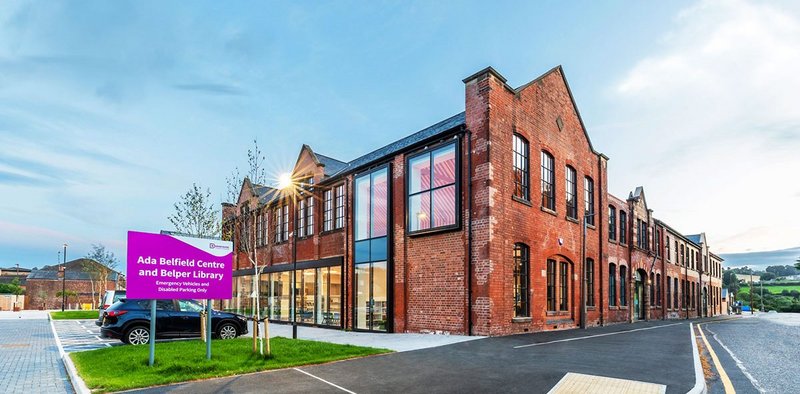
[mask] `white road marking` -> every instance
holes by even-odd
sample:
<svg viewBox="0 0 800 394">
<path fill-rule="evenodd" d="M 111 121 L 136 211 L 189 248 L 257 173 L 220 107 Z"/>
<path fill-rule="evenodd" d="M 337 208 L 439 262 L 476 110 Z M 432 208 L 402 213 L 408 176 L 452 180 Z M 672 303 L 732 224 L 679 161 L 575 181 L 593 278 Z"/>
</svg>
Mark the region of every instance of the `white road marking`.
<svg viewBox="0 0 800 394">
<path fill-rule="evenodd" d="M 311 377 L 321 381 L 325 383 L 341 390 L 348 393 L 353 394 L 357 394 L 354 392 L 346 389 L 340 386 L 328 381 L 309 373 L 305 371 L 301 370 L 297 368 L 292 368 L 295 370 Z"/>
<path fill-rule="evenodd" d="M 99 336 L 95 335 L 95 337 L 98 341 L 102 341 L 102 340 Z"/>
<path fill-rule="evenodd" d="M 714 339 L 732 358 L 735 362 L 737 366 L 750 381 L 757 390 L 762 393 L 765 393 L 766 391 L 760 384 L 749 372 L 744 365 L 734 354 L 727 346 L 720 341 L 716 333 L 715 333 L 706 325 L 706 330 L 713 334 Z"/>
<path fill-rule="evenodd" d="M 685 324 L 681 322 L 682 323 L 674 323 L 665 325 L 650 327 L 640 328 L 629 330 L 585 336 L 551 341 L 547 342 L 529 344 L 523 345 L 519 345 L 512 348 L 516 349 L 537 346 L 550 344 L 557 343 L 574 341 L 599 337 L 629 333 L 639 331 L 649 330 L 667 327 L 681 324 Z"/>
</svg>

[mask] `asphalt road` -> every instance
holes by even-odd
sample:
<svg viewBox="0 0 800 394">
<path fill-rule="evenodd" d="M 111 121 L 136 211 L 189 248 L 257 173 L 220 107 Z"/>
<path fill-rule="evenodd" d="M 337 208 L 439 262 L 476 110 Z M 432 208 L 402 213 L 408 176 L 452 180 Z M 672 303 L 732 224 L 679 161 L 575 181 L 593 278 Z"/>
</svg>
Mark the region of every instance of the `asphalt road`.
<svg viewBox="0 0 800 394">
<path fill-rule="evenodd" d="M 434 348 L 389 354 L 333 363 L 153 388 L 141 392 L 229 393 L 256 392 L 339 392 L 346 391 L 359 393 L 384 392 L 419 393 L 442 392 L 509 392 L 546 393 L 568 372 L 572 372 L 648 382 L 666 385 L 666 393 L 685 393 L 693 387 L 695 380 L 692 348 L 688 323 L 684 321 L 656 321 L 580 330 L 527 334 L 478 340 Z"/>
<path fill-rule="evenodd" d="M 719 358 L 723 368 L 729 376 L 737 393 L 756 393 L 760 392 L 781 393 L 800 393 L 800 380 L 797 373 L 797 363 L 800 358 L 800 314 L 761 314 L 754 317 L 745 316 L 740 319 L 705 324 L 701 326 L 706 332 L 710 344 Z M 710 383 L 709 389 L 711 393 L 724 393 L 720 381 L 716 380 Z"/>
</svg>

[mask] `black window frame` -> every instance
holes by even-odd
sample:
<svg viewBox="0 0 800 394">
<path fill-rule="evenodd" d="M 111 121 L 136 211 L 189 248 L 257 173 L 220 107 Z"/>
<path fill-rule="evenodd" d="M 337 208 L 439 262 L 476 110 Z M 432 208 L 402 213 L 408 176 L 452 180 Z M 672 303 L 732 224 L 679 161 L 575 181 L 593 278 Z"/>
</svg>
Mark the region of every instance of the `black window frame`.
<svg viewBox="0 0 800 394">
<path fill-rule="evenodd" d="M 667 284 L 666 291 L 667 309 L 672 309 L 672 277 L 667 275 L 666 280 Z"/>
<path fill-rule="evenodd" d="M 559 311 L 564 312 L 569 311 L 570 307 L 570 292 L 569 279 L 571 276 L 570 264 L 565 261 L 560 261 L 559 268 Z"/>
<path fill-rule="evenodd" d="M 406 226 L 405 229 L 406 235 L 413 236 L 424 235 L 457 230 L 461 228 L 462 215 L 461 210 L 461 139 L 459 135 L 433 145 L 428 146 L 417 152 L 406 155 L 405 162 L 405 222 Z M 433 194 L 435 190 L 441 189 L 455 185 L 454 210 L 455 222 L 451 225 L 433 227 L 434 220 L 433 213 Z M 433 172 L 434 171 L 433 156 L 434 152 L 448 146 L 449 144 L 454 146 L 455 165 L 454 172 L 454 183 L 438 186 L 434 186 Z M 414 231 L 410 231 L 412 216 L 409 211 L 411 207 L 410 201 L 413 196 L 421 195 L 425 193 L 430 193 L 430 219 L 431 227 Z M 429 155 L 431 178 L 429 188 L 412 193 L 410 193 L 410 184 L 411 180 L 410 171 L 410 161 L 425 154 Z"/>
<path fill-rule="evenodd" d="M 586 300 L 586 305 L 590 307 L 595 307 L 594 276 L 594 260 L 591 258 L 586 258 L 586 285 L 587 291 Z"/>
<path fill-rule="evenodd" d="M 547 259 L 546 274 L 546 282 L 547 304 L 547 311 L 552 312 L 557 312 L 556 305 L 556 260 L 552 259 Z"/>
<path fill-rule="evenodd" d="M 555 157 L 546 150 L 542 150 L 541 153 L 540 180 L 541 180 L 540 184 L 542 200 L 541 203 L 542 208 L 548 210 L 556 212 L 555 193 L 556 182 L 555 181 Z M 549 195 L 546 191 L 546 185 L 549 185 Z M 546 165 L 546 161 L 549 165 L 549 169 Z M 549 177 L 549 181 L 545 179 Z"/>
<path fill-rule="evenodd" d="M 334 227 L 334 222 L 335 218 L 333 201 L 334 189 L 330 188 L 323 191 L 323 232 L 333 231 Z"/>
<path fill-rule="evenodd" d="M 516 133 L 512 134 L 512 168 L 514 176 L 514 185 L 513 196 L 530 203 L 530 160 L 529 149 L 530 145 L 527 139 Z M 520 163 L 523 167 L 518 167 L 518 157 Z M 521 177 L 516 175 L 521 172 Z"/>
<path fill-rule="evenodd" d="M 623 210 L 619 210 L 619 243 L 625 245 L 628 243 L 627 230 L 627 213 Z"/>
<path fill-rule="evenodd" d="M 609 298 L 609 306 L 618 306 L 617 297 L 617 273 L 616 269 L 617 265 L 613 263 L 609 263 L 609 278 L 608 282 L 609 292 L 608 290 Z"/>
<path fill-rule="evenodd" d="M 530 249 L 525 243 L 514 243 L 514 253 L 513 257 L 514 263 L 514 317 L 530 317 L 529 283 L 530 271 Z"/>
<path fill-rule="evenodd" d="M 566 217 L 572 219 L 578 220 L 577 201 L 577 171 L 571 165 L 565 165 L 565 189 Z M 572 198 L 572 203 L 570 203 L 570 195 Z"/>
<path fill-rule="evenodd" d="M 627 267 L 624 265 L 619 265 L 619 305 L 623 307 L 628 306 L 627 301 L 627 293 L 626 289 L 627 285 Z"/>
<path fill-rule="evenodd" d="M 340 184 L 333 187 L 334 191 L 334 210 L 335 208 L 334 217 L 334 230 L 343 229 L 346 224 L 346 192 L 344 184 Z"/>
</svg>

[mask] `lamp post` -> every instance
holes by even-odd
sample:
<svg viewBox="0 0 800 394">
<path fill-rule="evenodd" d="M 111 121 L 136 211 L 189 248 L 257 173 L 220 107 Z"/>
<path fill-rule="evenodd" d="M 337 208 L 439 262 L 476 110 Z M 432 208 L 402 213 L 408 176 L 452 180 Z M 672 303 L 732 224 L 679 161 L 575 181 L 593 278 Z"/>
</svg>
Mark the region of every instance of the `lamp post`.
<svg viewBox="0 0 800 394">
<path fill-rule="evenodd" d="M 65 289 L 66 267 L 66 250 L 68 245 L 65 242 L 63 245 L 63 254 L 62 277 L 62 313 L 65 309 L 65 304 L 66 298 Z"/>
<path fill-rule="evenodd" d="M 587 280 L 586 273 L 586 243 L 587 221 L 589 217 L 594 217 L 595 212 L 589 213 L 584 210 L 582 232 L 582 247 L 581 276 L 582 280 L 581 285 L 581 306 L 580 329 L 587 329 L 586 317 L 587 311 L 587 298 L 588 292 L 586 284 Z"/>
<path fill-rule="evenodd" d="M 279 189 L 290 192 L 292 196 L 292 204 L 293 230 L 291 234 L 292 240 L 292 265 L 291 292 L 292 296 L 290 302 L 292 313 L 292 338 L 297 340 L 297 324 L 296 320 L 297 308 L 297 301 L 296 286 L 297 274 L 296 270 L 297 264 L 296 248 L 297 228 L 298 221 L 296 205 L 297 207 L 297 193 L 295 189 L 295 183 L 291 173 L 286 173 L 279 176 Z"/>
</svg>

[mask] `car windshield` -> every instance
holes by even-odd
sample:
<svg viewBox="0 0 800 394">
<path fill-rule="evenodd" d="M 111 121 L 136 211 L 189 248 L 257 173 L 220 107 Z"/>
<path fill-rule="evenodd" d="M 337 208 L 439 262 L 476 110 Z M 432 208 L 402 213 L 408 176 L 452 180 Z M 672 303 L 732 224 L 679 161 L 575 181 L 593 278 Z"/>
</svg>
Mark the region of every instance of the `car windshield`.
<svg viewBox="0 0 800 394">
<path fill-rule="evenodd" d="M 191 300 L 178 300 L 178 304 L 181 311 L 186 312 L 203 312 L 203 306 L 195 301 Z"/>
</svg>

